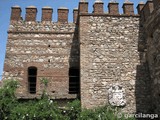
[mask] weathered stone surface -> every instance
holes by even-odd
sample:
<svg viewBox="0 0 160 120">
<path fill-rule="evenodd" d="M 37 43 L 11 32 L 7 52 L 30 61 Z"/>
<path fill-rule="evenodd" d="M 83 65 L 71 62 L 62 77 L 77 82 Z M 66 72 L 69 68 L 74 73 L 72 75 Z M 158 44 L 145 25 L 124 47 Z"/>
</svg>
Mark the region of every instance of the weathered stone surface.
<svg viewBox="0 0 160 120">
<path fill-rule="evenodd" d="M 73 23 L 62 23 L 64 24 L 55 23 L 48 21 L 39 22 L 27 21 L 19 21 L 17 22 L 12 22 L 9 27 L 9 31 L 13 31 L 26 32 L 26 31 L 31 32 L 48 32 L 46 31 L 51 32 L 74 32 L 75 26 L 75 24 Z"/>
<path fill-rule="evenodd" d="M 108 95 L 109 85 L 117 83 L 121 84 L 126 91 L 126 106 L 122 109 L 127 112 L 132 112 L 136 111 L 136 97 L 135 92 L 138 86 L 137 84 L 139 79 L 144 79 L 146 75 L 137 78 L 137 68 L 140 64 L 140 58 L 138 50 L 139 34 L 139 27 L 140 22 L 138 17 L 127 17 L 93 16 L 80 16 L 80 45 L 81 53 L 80 51 L 81 81 L 81 95 L 82 107 L 92 108 L 101 105 L 108 104 Z"/>
<path fill-rule="evenodd" d="M 142 23 L 144 26 L 143 28 L 145 32 L 145 38 L 144 38 L 146 42 L 145 42 L 147 47 L 146 48 L 146 59 L 148 63 L 148 65 L 150 76 L 150 89 L 151 101 L 152 101 L 150 105 L 151 106 L 151 110 L 156 113 L 160 115 L 160 102 L 159 98 L 160 94 L 160 88 L 159 90 L 160 85 L 159 78 L 160 69 L 159 68 L 160 62 L 159 55 L 160 51 L 159 47 L 160 43 L 160 28 L 159 24 L 160 18 L 160 9 L 157 3 L 157 6 L 154 6 L 155 8 L 150 16 L 149 15 L 147 20 Z M 156 0 L 153 1 L 156 2 Z"/>
<path fill-rule="evenodd" d="M 74 23 L 62 24 L 49 22 L 45 21 L 41 22 L 35 22 L 15 21 L 10 24 L 8 37 L 8 41 L 6 49 L 6 56 L 4 70 L 3 79 L 16 79 L 20 81 L 20 86 L 17 92 L 17 98 L 33 98 L 37 97 L 38 98 L 42 95 L 44 88 L 43 84 L 41 82 L 41 78 L 47 78 L 48 80 L 47 92 L 51 98 L 56 99 L 66 99 L 64 98 L 72 99 L 78 96 L 75 94 L 69 94 L 69 68 L 72 67 L 79 68 L 79 45 L 77 33 L 75 30 L 76 27 Z M 30 94 L 28 91 L 28 67 L 33 66 L 38 67 L 37 84 L 36 89 L 36 94 Z"/>
</svg>

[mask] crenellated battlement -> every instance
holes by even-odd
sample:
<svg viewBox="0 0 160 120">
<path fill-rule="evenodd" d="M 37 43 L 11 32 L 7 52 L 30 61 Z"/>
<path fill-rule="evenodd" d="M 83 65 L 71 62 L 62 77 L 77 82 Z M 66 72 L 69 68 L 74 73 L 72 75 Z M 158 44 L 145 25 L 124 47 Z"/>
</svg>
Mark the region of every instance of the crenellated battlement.
<svg viewBox="0 0 160 120">
<path fill-rule="evenodd" d="M 145 22 L 151 14 L 153 12 L 154 8 L 153 1 L 151 0 L 149 0 L 145 3 L 147 4 L 142 4 L 140 5 L 144 7 L 142 7 L 140 13 L 142 20 L 141 18 L 142 22 Z"/>
<path fill-rule="evenodd" d="M 139 13 L 141 17 L 142 23 L 146 22 L 149 18 L 151 16 L 153 16 L 151 15 L 157 12 L 155 11 L 159 8 L 160 2 L 159 0 L 149 0 L 145 3 L 147 4 L 141 4 L 137 7 L 139 7 Z"/>
<path fill-rule="evenodd" d="M 89 2 L 82 0 L 79 3 L 78 8 L 73 9 L 73 24 L 68 19 L 69 9 L 65 7 L 59 7 L 56 11 L 53 7 L 46 6 L 41 9 L 42 11 L 41 20 L 37 22 L 37 12 L 41 11 L 34 6 L 27 6 L 24 19 L 21 16 L 22 11 L 20 6 L 13 6 L 12 9 L 8 34 L 8 39 L 6 49 L 6 56 L 4 65 L 3 80 L 12 78 L 17 79 L 20 83 L 16 94 L 17 98 L 26 99 L 40 98 L 43 93 L 44 88 L 51 99 L 61 100 L 70 100 L 80 98 L 82 108 L 96 108 L 94 107 L 110 104 L 116 107 L 121 107 L 123 113 L 160 113 L 160 103 L 159 99 L 160 95 L 160 78 L 159 80 L 160 72 L 160 27 L 159 23 L 160 19 L 160 0 L 149 0 L 145 3 L 141 2 L 137 5 L 137 13 L 135 12 L 134 3 L 127 1 L 121 6 L 122 11 L 119 8 L 119 3 L 114 1 L 107 3 L 105 3 L 101 0 L 95 0 L 92 12 L 89 12 Z M 41 81 L 44 77 L 48 80 L 48 85 L 44 86 Z M 57 12 L 57 22 L 52 22 L 52 17 Z M 120 89 L 115 94 L 115 90 L 111 90 L 116 87 Z M 108 8 L 107 13 L 104 8 Z"/>
<path fill-rule="evenodd" d="M 145 5 L 143 2 L 140 2 L 137 6 L 137 8 L 138 14 L 135 14 L 134 7 L 134 3 L 130 2 L 127 2 L 123 3 L 122 10 L 123 8 L 123 12 L 122 15 L 119 11 L 119 3 L 115 2 L 109 2 L 108 5 L 105 5 L 105 3 L 99 0 L 96 0 L 94 4 L 93 5 L 93 12 L 91 13 L 88 12 L 88 6 L 89 2 L 83 1 L 84 2 L 79 2 L 79 7 L 75 9 L 73 9 L 73 23 L 76 23 L 78 17 L 78 13 L 80 15 L 101 15 L 108 15 L 113 16 L 111 15 L 122 16 L 135 16 L 140 15 L 142 16 L 144 21 L 145 21 L 153 10 L 155 8 L 152 6 L 155 6 L 159 4 L 159 2 L 158 0 L 154 0 L 154 2 L 151 0 L 147 1 Z M 38 11 L 36 7 L 34 6 L 30 6 L 26 7 L 25 19 L 22 19 L 21 14 L 22 11 L 20 6 L 13 6 L 12 8 L 11 17 L 11 21 L 17 21 L 21 20 L 26 21 L 36 21 L 37 13 Z M 58 15 L 58 23 L 68 23 L 68 17 L 69 9 L 65 7 L 61 7 L 57 9 Z M 42 14 L 41 21 L 52 21 L 53 9 L 53 8 L 47 6 L 42 8 Z M 108 6 L 108 12 L 105 12 L 104 9 L 105 6 Z"/>
</svg>

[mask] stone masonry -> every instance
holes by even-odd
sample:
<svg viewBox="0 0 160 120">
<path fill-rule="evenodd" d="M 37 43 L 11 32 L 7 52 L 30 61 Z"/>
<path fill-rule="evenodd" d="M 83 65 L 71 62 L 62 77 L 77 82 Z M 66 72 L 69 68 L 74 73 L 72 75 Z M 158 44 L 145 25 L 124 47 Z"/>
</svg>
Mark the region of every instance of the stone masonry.
<svg viewBox="0 0 160 120">
<path fill-rule="evenodd" d="M 26 13 L 26 21 L 22 20 L 15 21 L 11 16 L 11 21 L 8 32 L 8 40 L 7 47 L 6 58 L 4 66 L 4 73 L 3 75 L 4 79 L 16 79 L 20 81 L 20 86 L 16 93 L 19 98 L 39 98 L 42 94 L 44 85 L 40 81 L 40 79 L 45 78 L 49 80 L 47 88 L 48 94 L 54 99 L 73 99 L 77 98 L 77 94 L 69 94 L 69 78 L 68 76 L 69 68 L 74 67 L 79 68 L 79 49 L 77 34 L 75 30 L 76 26 L 74 23 L 67 23 L 66 18 L 63 18 L 60 14 L 61 20 L 57 23 L 52 23 L 49 18 L 45 16 L 44 17 L 45 13 L 43 13 L 42 22 L 35 21 L 36 12 L 32 13 Z M 34 66 L 38 68 L 37 81 L 37 93 L 35 94 L 28 93 L 27 70 L 29 66 Z M 26 10 L 30 9 L 27 12 L 37 11 L 34 6 L 29 6 Z M 20 7 L 16 6 L 12 8 L 12 13 L 16 9 L 20 9 Z M 68 11 L 68 9 L 62 9 L 62 7 L 59 11 L 61 15 L 61 11 Z M 41 10 L 47 9 L 51 11 L 47 6 Z M 51 14 L 53 12 L 48 12 Z"/>
<path fill-rule="evenodd" d="M 143 27 L 145 34 L 144 41 L 145 45 L 144 50 L 146 54 L 146 59 L 147 61 L 150 74 L 150 78 L 151 80 L 150 84 L 151 88 L 151 99 L 152 111 L 154 111 L 156 113 L 160 114 L 160 77 L 159 78 L 160 73 L 160 69 L 159 67 L 160 63 L 159 58 L 160 58 L 159 54 L 160 50 L 159 42 L 160 38 L 160 24 L 159 26 L 160 20 L 160 2 L 159 0 L 155 0 L 152 2 L 153 1 L 149 1 L 147 2 L 142 10 L 142 13 L 145 19 L 142 20 L 144 21 L 141 21 L 144 26 Z"/>
<path fill-rule="evenodd" d="M 27 7 L 25 21 L 21 16 L 21 8 L 17 6 L 12 7 L 11 20 L 8 32 L 8 39 L 6 51 L 6 55 L 4 67 L 3 80 L 8 79 L 16 79 L 21 83 L 17 90 L 16 94 L 19 99 L 26 99 L 41 98 L 44 88 L 46 87 L 47 94 L 53 99 L 71 99 L 80 98 L 82 107 L 85 108 L 93 108 L 109 104 L 114 106 L 121 107 L 123 112 L 134 113 L 160 113 L 160 103 L 159 99 L 160 95 L 159 64 L 160 64 L 159 55 L 160 50 L 159 49 L 160 27 L 159 23 L 160 19 L 160 4 L 159 0 L 147 1 L 146 4 L 140 2 L 137 7 L 138 14 L 134 13 L 133 3 L 129 2 L 125 2 L 123 5 L 123 14 L 119 14 L 119 4 L 115 2 L 110 2 L 108 5 L 108 13 L 105 13 L 103 9 L 104 3 L 100 0 L 96 0 L 93 6 L 93 13 L 88 13 L 88 2 L 85 1 L 79 2 L 79 8 L 73 10 L 73 23 L 68 23 L 68 9 L 64 7 L 58 9 L 58 22 L 52 22 L 52 17 L 53 9 L 50 7 L 46 7 L 42 8 L 42 21 L 36 21 L 37 8 L 33 6 Z M 29 92 L 29 68 L 37 68 L 35 94 Z M 47 86 L 44 85 L 40 79 L 46 78 L 48 82 Z M 71 94 L 72 87 L 77 87 L 76 90 L 80 89 L 81 90 Z M 73 86 L 72 77 L 77 77 L 75 80 L 77 86 Z"/>
<path fill-rule="evenodd" d="M 80 18 L 80 46 L 81 54 L 80 52 L 81 80 L 81 92 L 82 106 L 86 106 L 90 108 L 100 105 L 106 104 L 108 102 L 106 101 L 108 94 L 107 90 L 113 85 L 117 83 L 122 84 L 126 91 L 128 97 L 127 98 L 128 103 L 125 109 L 129 108 L 128 111 L 135 111 L 136 107 L 130 107 L 136 105 L 134 96 L 136 79 L 136 75 L 137 71 L 136 70 L 138 65 L 140 65 L 139 56 L 137 48 L 138 44 L 139 22 L 139 18 L 135 17 L 126 17 L 94 16 L 84 16 Z"/>
</svg>

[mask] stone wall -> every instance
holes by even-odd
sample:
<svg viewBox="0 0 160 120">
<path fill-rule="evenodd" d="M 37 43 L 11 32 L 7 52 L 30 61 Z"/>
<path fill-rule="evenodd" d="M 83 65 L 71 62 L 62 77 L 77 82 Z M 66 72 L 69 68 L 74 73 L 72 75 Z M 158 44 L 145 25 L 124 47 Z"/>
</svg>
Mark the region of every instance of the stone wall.
<svg viewBox="0 0 160 120">
<path fill-rule="evenodd" d="M 160 69 L 159 67 L 160 63 L 159 59 L 160 60 L 160 42 L 159 44 L 160 36 L 160 28 L 159 24 L 160 18 L 160 8 L 159 1 L 157 0 L 155 0 L 153 1 L 155 10 L 152 9 L 153 12 L 148 13 L 147 19 L 143 22 L 144 28 L 143 26 L 145 33 L 145 39 L 147 48 L 146 49 L 146 53 L 147 59 L 146 57 L 149 67 L 150 74 L 151 80 L 151 85 L 150 83 L 151 89 L 151 95 L 152 105 L 151 103 L 152 108 L 152 112 L 160 114 L 160 88 L 160 79 L 159 77 Z M 147 8 L 149 9 L 148 11 L 150 11 L 151 8 Z M 142 11 L 145 12 L 147 12 L 146 11 Z"/>
<path fill-rule="evenodd" d="M 136 107 L 141 105 L 143 100 L 145 99 L 145 94 L 148 94 L 146 89 L 146 84 L 144 81 L 147 76 L 145 70 L 147 66 L 141 67 L 141 60 L 140 53 L 138 50 L 138 43 L 142 37 L 139 30 L 140 26 L 139 27 L 140 22 L 138 16 L 133 16 L 131 17 L 127 16 L 123 16 L 95 15 L 91 14 L 85 15 L 81 14 L 80 19 L 79 33 L 80 45 L 80 51 L 81 81 L 81 95 L 82 107 L 92 108 L 103 105 L 108 104 L 109 98 L 108 99 L 109 94 L 109 90 L 112 86 L 117 84 L 121 86 L 125 89 L 125 93 L 126 107 L 123 108 L 123 111 L 128 112 L 133 112 L 137 111 Z M 145 111 L 147 107 L 147 102 L 144 101 L 141 110 Z M 141 91 L 142 87 L 145 90 Z"/>
<path fill-rule="evenodd" d="M 68 23 L 64 24 L 48 22 L 32 22 L 30 21 L 28 22 L 20 20 L 22 21 L 12 21 L 9 28 L 8 35 L 8 41 L 6 49 L 6 55 L 4 69 L 3 79 L 18 79 L 20 82 L 20 86 L 17 91 L 17 96 L 20 98 L 33 98 L 37 97 L 38 98 L 41 96 L 44 89 L 44 85 L 41 81 L 42 78 L 47 78 L 48 80 L 47 92 L 50 96 L 50 97 L 55 99 L 76 98 L 78 94 L 69 94 L 69 68 L 79 68 L 79 44 L 77 36 L 77 32 L 75 32 L 76 25 L 73 23 Z M 30 94 L 28 90 L 28 67 L 33 66 L 38 68 L 37 81 L 37 89 L 36 94 Z"/>
</svg>

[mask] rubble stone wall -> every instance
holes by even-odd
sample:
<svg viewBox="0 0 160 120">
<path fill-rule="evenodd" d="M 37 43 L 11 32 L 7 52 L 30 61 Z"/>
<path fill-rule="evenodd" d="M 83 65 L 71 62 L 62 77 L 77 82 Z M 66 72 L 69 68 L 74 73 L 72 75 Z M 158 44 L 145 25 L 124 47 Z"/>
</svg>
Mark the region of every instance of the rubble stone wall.
<svg viewBox="0 0 160 120">
<path fill-rule="evenodd" d="M 123 111 L 127 112 L 131 112 L 131 113 L 136 111 L 136 105 L 137 103 L 136 98 L 136 94 L 139 99 L 139 104 L 141 104 L 144 99 L 144 94 L 147 94 L 147 91 L 140 92 L 140 90 L 143 88 L 139 86 L 145 85 L 142 87 L 146 90 L 146 87 L 144 81 L 145 74 L 145 70 L 141 68 L 142 72 L 138 70 L 141 63 L 140 57 L 140 53 L 138 50 L 138 44 L 142 36 L 139 36 L 139 23 L 140 25 L 139 17 L 134 16 L 130 17 L 118 16 L 101 16 L 83 15 L 83 13 L 80 17 L 79 37 L 80 41 L 80 55 L 81 77 L 81 95 L 82 107 L 92 108 L 103 105 L 108 104 L 108 96 L 109 90 L 113 85 L 117 84 L 122 85 L 125 90 L 126 98 L 126 107 L 123 108 Z M 138 90 L 137 92 L 137 88 L 138 88 L 142 88 Z M 146 108 L 143 106 L 143 110 Z"/>
<path fill-rule="evenodd" d="M 8 35 L 8 41 L 6 49 L 6 56 L 4 68 L 4 72 L 3 79 L 18 79 L 20 82 L 20 86 L 17 92 L 17 96 L 21 98 L 25 98 L 40 97 L 44 89 L 44 85 L 41 81 L 42 78 L 47 78 L 48 82 L 47 91 L 51 98 L 57 99 L 62 98 L 60 99 L 71 98 L 75 98 L 78 96 L 75 94 L 69 94 L 69 67 L 79 68 L 79 44 L 77 36 L 77 32 L 75 32 L 75 27 L 76 27 L 74 23 L 63 24 L 47 22 L 31 22 L 19 21 L 17 22 L 11 22 Z M 37 77 L 38 77 L 37 82 L 37 91 L 35 95 L 28 92 L 28 67 L 33 66 L 38 68 Z"/>
<path fill-rule="evenodd" d="M 151 80 L 151 85 L 150 83 L 151 89 L 152 107 L 152 111 L 154 111 L 156 113 L 160 114 L 160 99 L 159 101 L 160 93 L 160 76 L 159 78 L 160 72 L 160 66 L 159 68 L 160 62 L 160 41 L 160 28 L 159 24 L 160 18 L 160 8 L 157 3 L 156 5 L 158 6 L 154 10 L 146 20 L 143 24 L 144 24 L 145 35 L 146 47 L 147 45 L 146 52 L 147 60 L 149 68 Z"/>
</svg>

